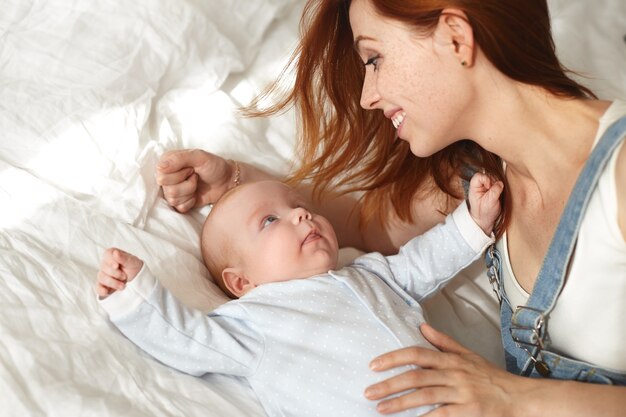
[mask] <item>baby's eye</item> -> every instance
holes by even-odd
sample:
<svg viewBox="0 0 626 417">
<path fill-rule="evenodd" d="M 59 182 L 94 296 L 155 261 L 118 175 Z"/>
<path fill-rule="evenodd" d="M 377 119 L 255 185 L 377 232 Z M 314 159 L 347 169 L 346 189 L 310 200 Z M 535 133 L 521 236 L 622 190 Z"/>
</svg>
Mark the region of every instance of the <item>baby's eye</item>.
<svg viewBox="0 0 626 417">
<path fill-rule="evenodd" d="M 265 218 L 262 223 L 262 227 L 264 228 L 268 226 L 275 221 L 278 220 L 278 217 L 271 215 Z"/>
</svg>

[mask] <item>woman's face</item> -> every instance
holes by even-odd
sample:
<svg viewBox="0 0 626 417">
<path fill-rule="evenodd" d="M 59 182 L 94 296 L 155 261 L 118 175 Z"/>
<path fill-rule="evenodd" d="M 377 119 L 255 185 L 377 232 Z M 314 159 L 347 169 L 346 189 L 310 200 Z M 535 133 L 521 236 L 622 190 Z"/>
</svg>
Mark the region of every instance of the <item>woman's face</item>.
<svg viewBox="0 0 626 417">
<path fill-rule="evenodd" d="M 463 68 L 455 52 L 455 45 L 447 27 L 440 23 L 434 33 L 427 37 L 418 35 L 403 23 L 379 16 L 368 0 L 352 0 L 349 16 L 356 49 L 366 68 L 361 98 L 361 106 L 367 110 L 380 109 L 397 129 L 397 136 L 408 142 L 413 153 L 421 157 L 429 156 L 456 141 L 464 138 L 463 120 L 472 93 L 464 80 Z"/>
</svg>

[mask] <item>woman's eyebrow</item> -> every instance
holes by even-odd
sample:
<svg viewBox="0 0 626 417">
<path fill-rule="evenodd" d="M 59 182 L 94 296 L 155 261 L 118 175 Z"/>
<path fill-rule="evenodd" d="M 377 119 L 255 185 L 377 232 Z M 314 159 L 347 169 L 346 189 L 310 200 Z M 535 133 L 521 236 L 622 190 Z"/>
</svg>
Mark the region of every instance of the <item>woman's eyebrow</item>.
<svg viewBox="0 0 626 417">
<path fill-rule="evenodd" d="M 363 40 L 376 40 L 372 38 L 367 36 L 360 35 L 356 37 L 354 42 L 353 47 L 358 53 L 359 51 L 359 43 Z"/>
</svg>

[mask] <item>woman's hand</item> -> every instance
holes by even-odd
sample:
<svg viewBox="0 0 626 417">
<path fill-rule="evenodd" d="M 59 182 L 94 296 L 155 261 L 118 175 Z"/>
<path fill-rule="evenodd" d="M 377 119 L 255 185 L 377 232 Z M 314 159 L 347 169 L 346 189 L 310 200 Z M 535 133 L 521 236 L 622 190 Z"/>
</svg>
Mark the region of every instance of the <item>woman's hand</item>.
<svg viewBox="0 0 626 417">
<path fill-rule="evenodd" d="M 168 203 L 178 211 L 184 213 L 195 207 L 203 206 L 216 201 L 234 184 L 235 167 L 233 162 L 203 150 L 195 149 L 191 150 L 182 150 L 170 151 L 163 154 L 157 166 L 156 181 L 163 189 L 164 197 Z"/>
<path fill-rule="evenodd" d="M 411 347 L 398 350 L 382 355 L 373 360 L 370 365 L 373 370 L 382 371 L 405 365 L 416 365 L 422 368 L 409 371 L 368 387 L 364 395 L 371 400 L 380 400 L 392 395 L 412 390 L 397 397 L 381 401 L 378 405 L 378 409 L 383 415 L 430 404 L 440 404 L 440 407 L 426 414 L 430 417 L 443 416 L 478 416 L 482 417 L 495 416 L 511 416 L 520 410 L 513 410 L 520 405 L 514 397 L 519 393 L 523 392 L 529 379 L 516 376 L 496 367 L 478 355 L 465 348 L 449 337 L 435 330 L 427 324 L 423 324 L 420 328 L 426 339 L 442 351 L 441 352 L 419 347 Z"/>
</svg>

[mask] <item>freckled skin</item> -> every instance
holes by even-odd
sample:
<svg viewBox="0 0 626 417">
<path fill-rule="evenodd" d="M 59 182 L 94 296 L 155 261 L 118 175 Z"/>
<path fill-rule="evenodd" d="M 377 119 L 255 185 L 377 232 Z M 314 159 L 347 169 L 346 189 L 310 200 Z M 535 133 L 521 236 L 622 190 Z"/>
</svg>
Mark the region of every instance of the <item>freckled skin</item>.
<svg viewBox="0 0 626 417">
<path fill-rule="evenodd" d="M 395 21 L 387 20 L 373 14 L 372 6 L 366 0 L 355 0 L 350 7 L 350 20 L 355 38 L 359 35 L 374 39 L 365 39 L 359 42 L 359 53 L 364 63 L 370 58 L 378 56 L 377 65 L 368 65 L 363 87 L 361 105 L 367 109 L 386 111 L 397 109 L 407 113 L 400 130 L 400 138 L 409 142 L 413 153 L 418 156 L 428 156 L 464 137 L 463 130 L 464 121 L 470 113 L 471 87 L 464 77 L 463 68 L 453 53 L 454 47 L 443 31 L 436 31 L 432 37 L 419 37 L 408 28 Z"/>
</svg>

